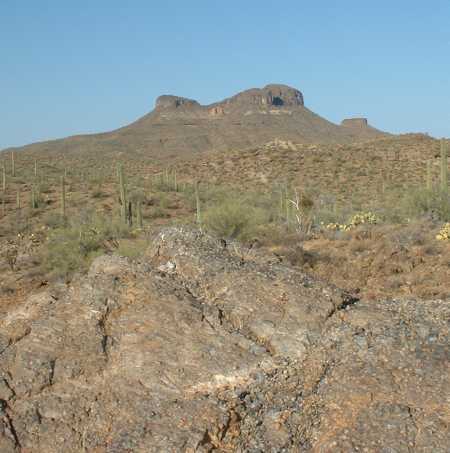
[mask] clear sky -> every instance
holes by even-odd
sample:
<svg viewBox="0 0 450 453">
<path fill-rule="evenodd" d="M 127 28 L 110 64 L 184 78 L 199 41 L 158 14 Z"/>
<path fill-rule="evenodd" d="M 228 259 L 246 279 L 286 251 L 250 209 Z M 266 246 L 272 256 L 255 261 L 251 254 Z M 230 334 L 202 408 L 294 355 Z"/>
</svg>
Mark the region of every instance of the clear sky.
<svg viewBox="0 0 450 453">
<path fill-rule="evenodd" d="M 374 126 L 392 132 L 421 131 L 437 136 L 450 136 L 450 0 L 312 1 L 222 0 L 0 0 L 0 148 L 69 135 L 110 130 L 131 122 L 153 109 L 155 98 L 161 94 L 175 94 L 193 98 L 202 103 L 210 103 L 251 87 L 261 87 L 268 83 L 285 83 L 301 90 L 310 109 L 334 122 L 353 116 L 367 116 Z"/>
</svg>

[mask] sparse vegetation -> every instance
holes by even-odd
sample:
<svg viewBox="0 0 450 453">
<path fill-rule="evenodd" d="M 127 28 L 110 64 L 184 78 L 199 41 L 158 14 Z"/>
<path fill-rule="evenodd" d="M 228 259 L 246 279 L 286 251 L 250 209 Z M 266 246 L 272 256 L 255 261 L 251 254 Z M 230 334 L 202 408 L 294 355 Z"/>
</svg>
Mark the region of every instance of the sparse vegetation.
<svg viewBox="0 0 450 453">
<path fill-rule="evenodd" d="M 133 236 L 133 232 L 120 221 L 109 219 L 91 212 L 85 212 L 82 216 L 71 221 L 67 226 L 60 224 L 48 231 L 45 244 L 42 250 L 42 261 L 44 270 L 54 276 L 68 278 L 72 273 L 85 270 L 96 256 L 118 248 L 119 240 Z"/>
<path fill-rule="evenodd" d="M 421 246 L 439 253 L 434 245 L 441 224 L 450 221 L 450 202 L 442 184 L 444 155 L 432 139 L 399 138 L 382 140 L 361 145 L 335 146 L 334 152 L 340 153 L 337 158 L 330 150 L 330 145 L 317 146 L 291 145 L 288 150 L 271 145 L 269 150 L 257 156 L 243 151 L 226 155 L 213 154 L 200 166 L 189 160 L 171 165 L 149 162 L 142 156 L 133 156 L 124 164 L 87 159 L 83 161 L 71 161 L 71 156 L 52 156 L 51 164 L 42 155 L 39 159 L 26 153 L 15 159 L 16 177 L 11 177 L 11 159 L 3 160 L 0 237 L 7 241 L 18 234 L 35 235 L 31 254 L 41 257 L 40 275 L 69 278 L 73 273 L 85 270 L 94 256 L 115 251 L 127 256 L 137 257 L 145 247 L 147 231 L 172 222 L 196 224 L 219 237 L 247 242 L 256 239 L 261 246 L 285 256 L 287 261 L 317 272 L 323 265 L 324 253 L 314 249 L 312 260 L 308 249 L 317 242 L 326 241 L 341 249 L 364 255 L 365 250 L 371 250 L 378 231 L 390 225 L 399 225 L 398 238 L 413 225 L 428 222 L 427 230 L 420 229 Z M 403 160 L 404 152 L 398 154 L 394 169 L 389 162 L 391 154 L 384 152 L 388 148 L 410 149 L 410 160 Z M 366 154 L 372 152 L 369 165 L 362 172 L 356 170 L 367 162 L 358 156 L 359 152 Z M 256 168 L 265 174 L 264 183 L 258 178 Z M 321 160 L 321 172 L 314 164 L 315 157 Z M 405 247 L 418 247 L 412 241 Z M 14 272 L 21 272 L 18 264 Z M 91 215 L 82 214 L 90 209 Z"/>
</svg>

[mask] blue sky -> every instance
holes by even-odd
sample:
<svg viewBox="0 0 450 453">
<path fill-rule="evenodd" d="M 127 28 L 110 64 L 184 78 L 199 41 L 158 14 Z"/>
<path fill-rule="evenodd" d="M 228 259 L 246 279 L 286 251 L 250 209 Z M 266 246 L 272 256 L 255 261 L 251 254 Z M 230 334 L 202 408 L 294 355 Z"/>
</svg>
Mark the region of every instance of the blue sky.
<svg viewBox="0 0 450 453">
<path fill-rule="evenodd" d="M 151 110 L 158 94 L 175 94 L 194 98 L 203 104 L 216 101 L 247 88 L 263 86 L 268 83 L 284 83 L 301 89 L 308 108 L 334 122 L 350 116 L 367 116 L 374 126 L 392 132 L 421 131 L 437 136 L 450 136 L 450 1 L 444 1 L 332 1 L 174 0 L 156 1 L 132 0 L 128 2 L 111 0 L 0 0 L 0 148 L 75 134 L 110 130 L 131 122 Z"/>
</svg>

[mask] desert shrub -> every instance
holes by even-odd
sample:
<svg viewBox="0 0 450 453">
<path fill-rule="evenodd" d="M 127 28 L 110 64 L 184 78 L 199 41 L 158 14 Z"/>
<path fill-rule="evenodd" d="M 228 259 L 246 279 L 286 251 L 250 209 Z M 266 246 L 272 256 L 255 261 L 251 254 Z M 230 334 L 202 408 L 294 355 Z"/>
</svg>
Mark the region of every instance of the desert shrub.
<svg viewBox="0 0 450 453">
<path fill-rule="evenodd" d="M 98 185 L 91 189 L 91 197 L 97 199 L 105 197 L 106 194 L 105 193 L 102 189 L 100 185 Z"/>
<path fill-rule="evenodd" d="M 169 218 L 170 214 L 163 208 L 159 206 L 154 206 L 153 208 L 149 210 L 149 212 L 144 214 L 144 218 L 148 219 Z"/>
<path fill-rule="evenodd" d="M 129 192 L 128 196 L 128 200 L 132 202 L 134 204 L 139 202 L 142 203 L 146 202 L 146 198 L 145 194 L 143 190 L 139 188 L 134 189 Z"/>
<path fill-rule="evenodd" d="M 161 192 L 156 194 L 156 203 L 162 211 L 168 208 L 170 203 L 169 197 L 165 193 Z"/>
<path fill-rule="evenodd" d="M 75 271 L 84 270 L 93 256 L 87 257 L 84 239 L 78 230 L 73 228 L 59 229 L 51 233 L 48 238 L 48 241 L 42 253 L 43 257 L 44 269 L 48 272 L 57 277 L 67 277 Z"/>
<path fill-rule="evenodd" d="M 391 243 L 395 245 L 399 245 L 403 247 L 419 246 L 426 244 L 431 226 L 428 222 L 412 222 L 412 223 L 399 227 L 397 226 L 395 230 L 391 232 L 386 236 Z"/>
<path fill-rule="evenodd" d="M 42 261 L 45 270 L 54 276 L 66 278 L 75 272 L 86 270 L 93 258 L 102 254 L 109 250 L 109 243 L 117 241 L 118 239 L 131 237 L 132 234 L 129 228 L 122 221 L 96 215 L 91 212 L 82 212 L 77 218 L 72 220 L 67 226 L 60 226 L 50 231 L 42 251 Z"/>
<path fill-rule="evenodd" d="M 150 242 L 146 239 L 137 239 L 135 240 L 124 240 L 120 241 L 117 250 L 118 255 L 134 259 L 142 256 L 146 250 Z"/>
<path fill-rule="evenodd" d="M 3 217 L 0 223 L 0 238 L 3 236 L 9 236 L 13 235 L 22 234 L 28 231 L 30 227 L 29 217 L 24 209 L 25 213 L 18 212 L 14 215 L 11 215 Z"/>
<path fill-rule="evenodd" d="M 52 188 L 50 184 L 46 181 L 41 181 L 37 186 L 37 193 L 40 194 L 48 194 L 52 192 Z"/>
<path fill-rule="evenodd" d="M 245 204 L 242 200 L 236 199 L 228 199 L 207 209 L 204 215 L 204 225 L 208 230 L 221 237 L 232 239 L 246 240 L 257 234 L 258 227 L 264 223 L 264 214 L 259 209 Z"/>
<path fill-rule="evenodd" d="M 61 214 L 54 212 L 50 212 L 48 213 L 43 215 L 42 220 L 43 225 L 49 228 L 55 229 L 54 228 L 62 227 L 65 223 L 66 222 L 64 218 Z"/>
<path fill-rule="evenodd" d="M 318 260 L 318 254 L 313 252 L 307 251 L 302 247 L 300 245 L 296 245 L 288 250 L 285 255 L 287 260 L 291 265 L 296 266 L 313 268 Z"/>
<path fill-rule="evenodd" d="M 398 223 L 408 221 L 412 219 L 429 218 L 436 221 L 450 221 L 450 198 L 447 194 L 436 191 L 432 191 L 421 188 L 409 188 L 411 189 L 393 191 L 387 195 L 387 199 L 383 207 L 383 215 L 388 221 Z"/>
</svg>

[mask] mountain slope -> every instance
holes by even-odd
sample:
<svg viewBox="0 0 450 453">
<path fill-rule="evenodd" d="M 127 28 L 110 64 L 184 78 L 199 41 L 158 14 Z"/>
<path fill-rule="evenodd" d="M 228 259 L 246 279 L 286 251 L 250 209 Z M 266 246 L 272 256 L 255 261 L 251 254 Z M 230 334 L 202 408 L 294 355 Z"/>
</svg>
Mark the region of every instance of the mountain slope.
<svg viewBox="0 0 450 453">
<path fill-rule="evenodd" d="M 53 152 L 81 152 L 106 154 L 120 152 L 142 152 L 148 155 L 161 156 L 186 154 L 212 150 L 225 151 L 231 149 L 261 145 L 275 139 L 289 140 L 299 143 L 347 143 L 380 137 L 385 134 L 369 126 L 366 120 L 357 120 L 357 126 L 351 121 L 344 121 L 342 125 L 333 124 L 306 108 L 300 91 L 284 85 L 269 85 L 261 89 L 250 89 L 220 102 L 204 106 L 193 100 L 175 96 L 163 95 L 158 98 L 154 110 L 130 125 L 107 133 L 77 136 L 29 145 L 20 149 Z"/>
</svg>

